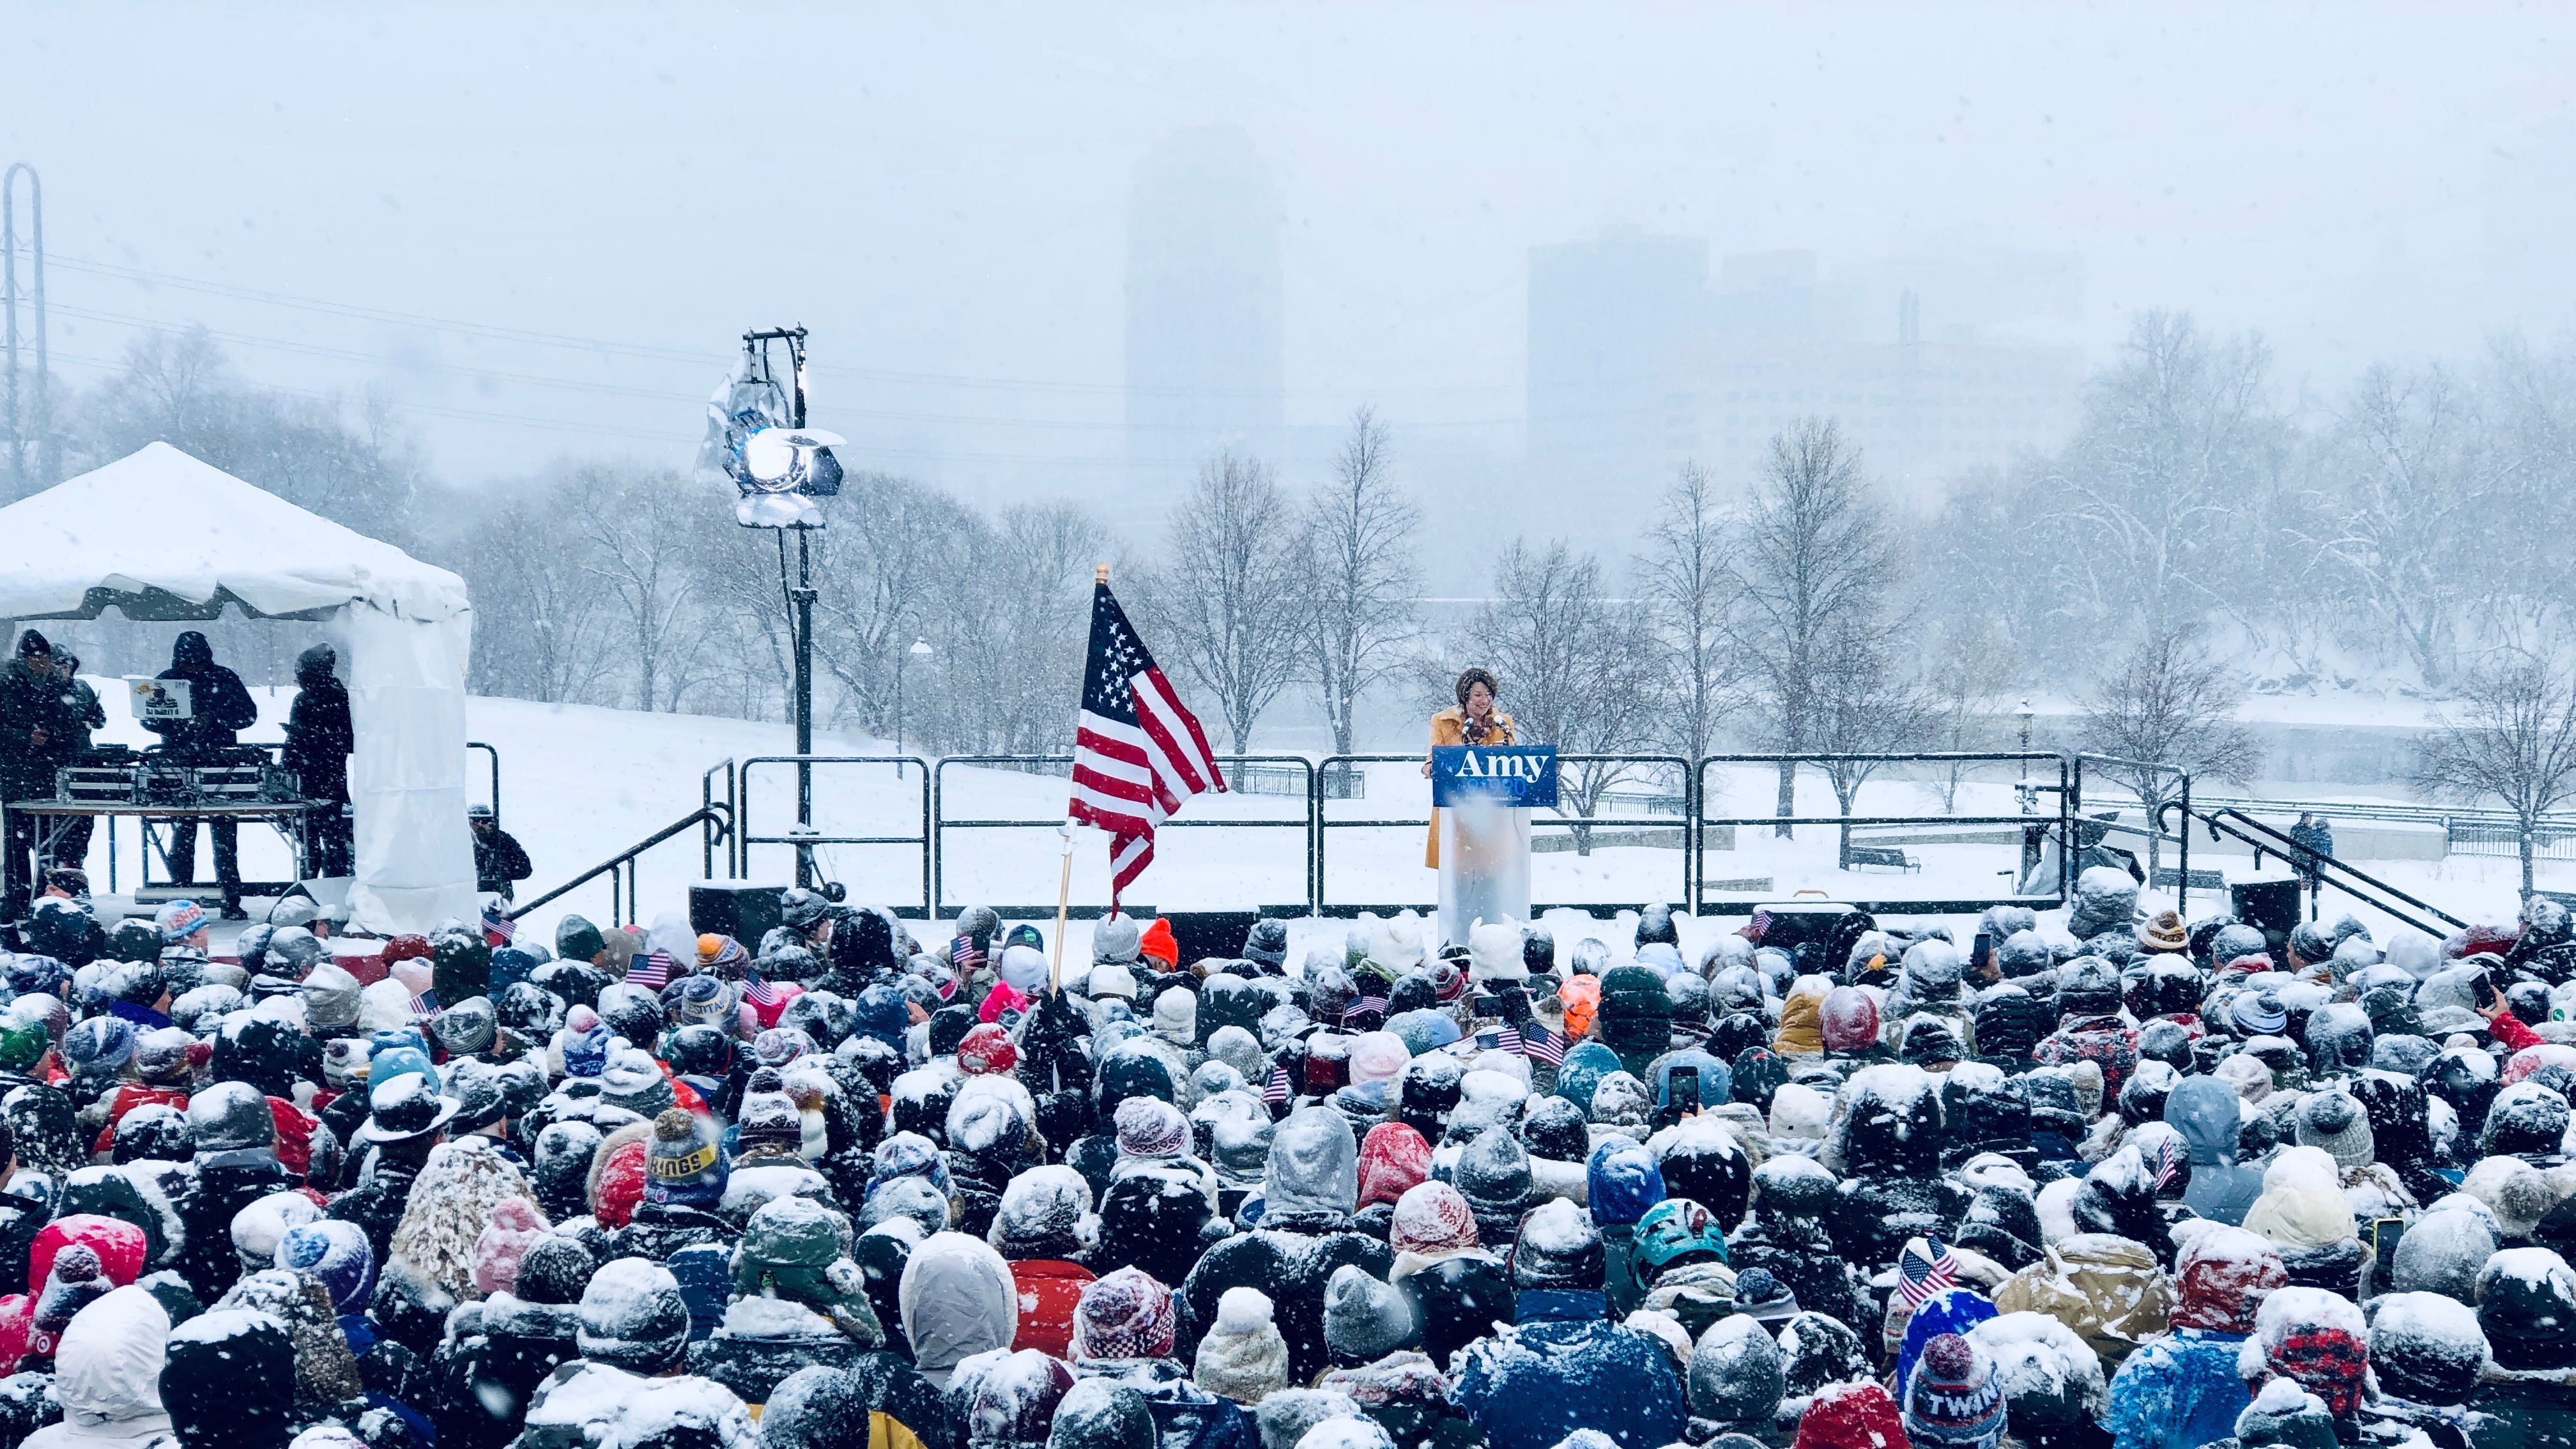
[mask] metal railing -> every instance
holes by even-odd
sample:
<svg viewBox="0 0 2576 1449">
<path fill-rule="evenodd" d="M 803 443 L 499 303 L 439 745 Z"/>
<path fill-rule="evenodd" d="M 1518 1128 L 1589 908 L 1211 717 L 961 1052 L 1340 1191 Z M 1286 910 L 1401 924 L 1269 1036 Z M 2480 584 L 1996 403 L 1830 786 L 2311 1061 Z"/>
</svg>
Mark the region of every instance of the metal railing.
<svg viewBox="0 0 2576 1449">
<path fill-rule="evenodd" d="M 950 830 L 1056 829 L 1065 823 L 1062 811 L 1043 817 L 948 818 L 945 772 L 951 766 L 977 766 L 1052 773 L 1060 768 L 1068 778 L 1074 758 L 1071 754 L 949 756 L 935 762 L 929 794 L 925 867 L 928 873 L 927 908 L 934 918 L 952 908 L 945 898 L 944 842 Z M 1296 755 L 1219 756 L 1218 765 L 1230 776 L 1240 766 L 1287 768 L 1303 773 L 1304 814 L 1298 819 L 1257 818 L 1247 819 L 1174 818 L 1164 821 L 1157 829 L 1298 829 L 1306 834 L 1307 865 L 1304 903 L 1311 908 L 1316 896 L 1316 871 L 1320 858 L 1317 830 L 1320 800 L 1315 761 Z M 1004 917 L 1053 916 L 1054 906 L 1033 903 L 994 907 Z M 1068 915 L 1086 919 L 1106 914 L 1105 906 L 1071 906 Z"/>
<path fill-rule="evenodd" d="M 1702 757 L 1691 776 L 1691 862 L 1686 898 L 1694 915 L 1750 913 L 1755 901 L 1710 901 L 1706 887 L 1705 855 L 1710 826 L 1791 830 L 1804 826 L 1835 828 L 1844 832 L 1843 845 L 1851 844 L 1849 831 L 1908 827 L 2008 826 L 2056 834 L 2059 845 L 2058 889 L 2055 896 L 2006 892 L 1990 897 L 1921 900 L 1901 898 L 1850 902 L 1862 909 L 1877 912 L 1965 914 L 2003 903 L 2044 909 L 2063 904 L 2072 892 L 2074 850 L 2068 756 L 2055 752 L 1903 752 L 1835 754 L 1723 754 Z M 1714 766 L 1739 765 L 1823 769 L 1844 762 L 1873 765 L 1926 764 L 1945 766 L 2009 763 L 2023 768 L 2015 787 L 2056 794 L 2058 804 L 2047 814 L 1986 815 L 1782 815 L 1708 816 L 1708 771 Z M 2055 766 L 2058 776 L 2056 784 L 2030 780 L 2029 767 L 2036 762 Z M 2025 871 L 2011 872 L 2018 886 Z"/>
<path fill-rule="evenodd" d="M 725 805 L 732 818 L 739 818 L 739 776 L 735 760 L 729 756 L 702 773 L 701 807 L 710 809 L 719 803 Z M 747 865 L 731 832 L 719 832 L 710 821 L 702 827 L 702 873 L 710 880 L 716 879 L 716 851 L 720 842 L 725 848 L 724 862 L 726 878 L 739 879 L 747 873 Z M 719 772 L 723 777 L 724 793 L 720 802 L 716 794 L 715 782 Z"/>
<path fill-rule="evenodd" d="M 609 925 L 629 925 L 638 918 L 637 859 L 649 850 L 689 830 L 712 824 L 730 833 L 732 818 L 730 807 L 712 803 L 695 810 L 560 885 L 530 900 L 514 903 L 507 914 L 514 920 L 605 875 L 610 883 Z"/>
<path fill-rule="evenodd" d="M 2125 831 L 2177 842 L 2176 910 L 2185 920 L 2189 918 L 2188 896 L 2191 882 L 2188 829 L 2173 835 L 2163 834 L 2162 818 L 2167 801 L 2160 796 L 2152 801 L 2132 784 L 2131 789 L 2147 821 L 2148 830 L 2120 825 L 2116 820 L 2095 822 L 2109 830 Z M 2169 774 L 2179 781 L 2178 803 L 2186 818 L 2192 814 L 2191 772 L 2175 766 L 2081 751 L 2071 756 L 2073 771 L 2073 814 L 2081 816 L 2085 766 L 2087 762 L 2117 770 L 2149 771 L 2151 779 Z"/>
<path fill-rule="evenodd" d="M 1430 827 L 1432 817 L 1428 814 L 1381 818 L 1333 818 L 1324 813 L 1320 797 L 1314 802 L 1310 908 L 1318 916 L 1354 915 L 1367 911 L 1382 913 L 1437 903 L 1421 901 L 1352 903 L 1331 901 L 1327 879 L 1329 831 L 1336 829 Z M 1697 832 L 1685 816 L 1679 821 L 1669 815 L 1585 815 L 1563 804 L 1553 816 L 1532 814 L 1531 828 L 1566 829 L 1583 839 L 1592 831 L 1623 828 L 1680 829 L 1683 854 L 1680 898 L 1690 899 Z M 1687 758 L 1677 756 L 1559 753 L 1560 799 L 1565 799 L 1564 767 L 1593 765 L 1665 767 L 1680 772 L 1686 798 L 1693 798 L 1696 777 Z M 1425 756 L 1415 752 L 1398 754 L 1354 754 L 1325 756 L 1320 768 L 1328 772 L 1339 766 L 1378 764 L 1419 764 Z M 1597 910 L 1601 902 L 1532 900 L 1531 914 L 1554 909 Z"/>
<path fill-rule="evenodd" d="M 741 878 L 749 875 L 752 845 L 788 845 L 795 850 L 795 884 L 807 888 L 816 881 L 812 852 L 819 846 L 919 845 L 922 855 L 920 908 L 899 907 L 896 914 L 928 920 L 935 913 L 933 767 L 929 761 L 911 755 L 785 755 L 746 757 L 734 772 L 738 787 L 734 840 L 735 877 Z M 786 834 L 762 836 L 755 831 L 752 812 L 754 771 L 757 766 L 797 765 L 801 776 L 813 766 L 893 767 L 900 782 L 906 766 L 921 770 L 920 807 L 921 831 L 916 835 L 831 835 L 812 830 L 792 828 Z"/>
<path fill-rule="evenodd" d="M 2233 806 L 2193 813 L 2186 802 L 2169 802 L 2157 811 L 2156 826 L 2163 830 L 2167 812 L 2179 808 L 2185 813 L 2184 837 L 2188 838 L 2188 821 L 2199 820 L 2209 831 L 2213 842 L 2223 834 L 2253 847 L 2258 869 L 2265 852 L 2280 856 L 2309 888 L 2312 916 L 2316 898 L 2329 875 L 2334 886 L 2379 911 L 2439 939 L 2449 933 L 2411 912 L 2425 912 L 2463 930 L 2469 923 L 2330 855 L 2310 849 Z"/>
<path fill-rule="evenodd" d="M 490 802 L 496 827 L 502 818 L 500 756 L 496 747 L 485 742 L 468 741 L 466 747 L 468 751 L 483 751 L 489 759 Z"/>
</svg>

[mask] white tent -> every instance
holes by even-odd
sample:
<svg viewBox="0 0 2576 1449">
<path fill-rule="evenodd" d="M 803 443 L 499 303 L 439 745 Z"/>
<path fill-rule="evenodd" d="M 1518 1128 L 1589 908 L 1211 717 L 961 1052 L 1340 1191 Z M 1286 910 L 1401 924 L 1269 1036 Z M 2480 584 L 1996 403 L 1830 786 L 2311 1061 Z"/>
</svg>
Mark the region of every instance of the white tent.
<svg viewBox="0 0 2576 1449">
<path fill-rule="evenodd" d="M 475 918 L 477 902 L 467 807 L 465 683 L 473 615 L 460 577 L 302 509 L 161 442 L 133 454 L 0 510 L 0 618 L 94 618 L 110 607 L 143 620 L 212 619 L 229 603 L 254 616 L 329 621 L 338 638 L 357 739 L 348 774 L 355 819 L 356 879 L 350 895 L 351 924 L 375 932 L 422 931 L 449 917 Z"/>
</svg>

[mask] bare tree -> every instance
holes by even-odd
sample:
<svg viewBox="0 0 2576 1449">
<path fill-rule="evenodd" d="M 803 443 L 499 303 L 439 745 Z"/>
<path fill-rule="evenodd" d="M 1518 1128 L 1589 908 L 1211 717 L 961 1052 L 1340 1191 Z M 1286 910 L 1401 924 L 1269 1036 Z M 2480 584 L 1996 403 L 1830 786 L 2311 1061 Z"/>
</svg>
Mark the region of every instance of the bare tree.
<svg viewBox="0 0 2576 1449">
<path fill-rule="evenodd" d="M 2136 645 L 2084 701 L 2083 738 L 2086 751 L 2136 763 L 2106 767 L 2135 793 L 2147 815 L 2150 875 L 2160 862 L 2160 838 L 2152 828 L 2162 807 L 2180 793 L 2174 770 L 2243 783 L 2259 765 L 2263 754 L 2253 734 L 2235 718 L 2243 693 L 2235 676 L 2207 654 L 2190 626 L 2169 626 Z"/>
<path fill-rule="evenodd" d="M 2437 716 L 2434 727 L 2416 740 L 2412 783 L 2425 797 L 2474 803 L 2492 796 L 2514 815 L 2520 847 L 2522 893 L 2528 897 L 2534 887 L 2535 842 L 2543 817 L 2576 796 L 2576 682 L 2558 659 L 2535 653 L 2508 651 L 2462 674 L 2457 684 L 2462 716 L 2455 721 Z"/>
<path fill-rule="evenodd" d="M 1735 607 L 1740 582 L 1729 562 L 1727 517 L 1710 476 L 1695 464 L 1685 463 L 1665 497 L 1647 549 L 1636 565 L 1639 593 L 1651 612 L 1665 654 L 1674 668 L 1672 696 L 1661 716 L 1672 749 L 1695 763 L 1708 753 L 1718 726 L 1730 709 L 1730 690 L 1740 674 L 1736 652 L 1728 647 L 1728 619 Z"/>
<path fill-rule="evenodd" d="M 1990 744 L 1984 730 L 2014 671 L 2014 658 L 1989 615 L 1973 614 L 1955 619 L 1942 633 L 1942 642 L 1926 686 L 1923 736 L 1929 747 L 1962 754 Z M 1955 762 L 1941 768 L 1934 780 L 1945 814 L 1954 814 L 1967 767 Z"/>
<path fill-rule="evenodd" d="M 1829 636 L 1819 657 L 1813 746 L 1835 757 L 1823 766 L 1841 816 L 1853 815 L 1861 787 L 1884 767 L 1885 762 L 1856 757 L 1919 748 L 1930 725 L 1933 710 L 1923 691 L 1901 673 L 1889 635 L 1862 620 Z M 1850 825 L 1839 827 L 1838 863 L 1847 867 L 1850 861 Z"/>
<path fill-rule="evenodd" d="M 2483 585 L 2486 523 L 2476 512 L 2487 492 L 2491 459 L 2471 395 L 2441 366 L 2410 375 L 2382 366 L 2371 369 L 2353 389 L 2327 447 L 2328 484 L 2322 510 L 2332 531 L 2304 539 L 2349 585 L 2350 601 L 2367 611 L 2381 637 L 2397 640 L 2427 687 L 2446 684 L 2456 659 L 2462 615 Z"/>
<path fill-rule="evenodd" d="M 578 467 L 571 477 L 581 533 L 591 549 L 585 568 L 617 605 L 633 660 L 637 709 L 677 711 L 677 690 L 665 693 L 666 678 L 686 650 L 699 583 L 690 562 L 700 546 L 699 532 L 720 516 L 710 496 L 670 470 L 632 471 L 617 465 L 591 464 Z"/>
<path fill-rule="evenodd" d="M 1827 654 L 1851 638 L 1883 631 L 1883 599 L 1895 569 L 1896 548 L 1879 503 L 1860 472 L 1858 453 L 1844 443 L 1833 420 L 1809 418 L 1773 438 L 1768 466 L 1753 495 L 1736 561 L 1740 591 L 1729 634 L 1756 689 L 1764 737 L 1772 749 L 1787 756 L 1820 749 Z M 1795 763 L 1784 760 L 1778 768 L 1777 816 L 1795 815 Z M 1787 838 L 1792 828 L 1781 824 L 1775 833 Z"/>
<path fill-rule="evenodd" d="M 1156 650 L 1217 701 L 1235 755 L 1248 752 L 1255 721 L 1295 677 L 1306 630 L 1300 616 L 1305 590 L 1293 541 L 1298 525 L 1265 464 L 1227 452 L 1204 466 L 1191 492 L 1171 517 L 1168 563 L 1149 583 L 1150 612 L 1162 631 Z"/>
<path fill-rule="evenodd" d="M 1411 556 L 1419 510 L 1393 486 L 1388 467 L 1388 433 L 1371 408 L 1355 411 L 1348 436 L 1335 460 L 1333 478 L 1308 498 L 1304 522 L 1308 597 L 1302 610 L 1309 667 L 1340 755 L 1355 750 L 1355 708 L 1363 694 L 1401 669 L 1404 649 L 1415 635 L 1420 576 Z"/>
<path fill-rule="evenodd" d="M 1647 746 L 1657 726 L 1659 663 L 1650 619 L 1641 603 L 1607 597 L 1597 559 L 1554 542 L 1541 551 L 1516 540 L 1495 571 L 1496 596 L 1481 606 L 1450 642 L 1449 659 L 1424 664 L 1425 693 L 1446 706 L 1458 666 L 1482 663 L 1497 673 L 1520 743 L 1553 745 L 1568 754 L 1635 752 Z M 1560 765 L 1559 813 L 1574 816 L 1577 851 L 1588 855 L 1591 844 L 1590 820 L 1611 788 L 1635 772 L 1626 762 L 1596 761 Z"/>
<path fill-rule="evenodd" d="M 471 676 L 476 692 L 558 703 L 580 700 L 599 684 L 607 668 L 608 599 L 590 573 L 586 539 L 565 536 L 560 524 L 567 506 L 559 479 L 552 490 L 539 483 L 486 503 L 458 561 L 469 577 L 481 625 L 474 632 Z"/>
</svg>

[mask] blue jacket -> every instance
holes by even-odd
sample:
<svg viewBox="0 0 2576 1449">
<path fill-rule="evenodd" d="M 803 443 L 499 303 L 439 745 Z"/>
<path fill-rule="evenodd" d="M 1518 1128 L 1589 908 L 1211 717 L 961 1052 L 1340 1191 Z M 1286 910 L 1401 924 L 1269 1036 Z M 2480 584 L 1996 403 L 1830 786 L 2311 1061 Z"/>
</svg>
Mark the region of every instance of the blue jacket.
<svg viewBox="0 0 2576 1449">
<path fill-rule="evenodd" d="M 2114 1449 L 2190 1449 L 2233 1436 L 2238 1415 L 2251 1403 L 2251 1392 L 2236 1370 L 2237 1356 L 2246 1336 L 2184 1327 L 2144 1344 L 2129 1356 L 2109 1383 L 2106 1422 L 2114 1437 Z"/>
<path fill-rule="evenodd" d="M 1531 1321 L 1464 1349 L 1452 1365 L 1456 1378 L 1450 1401 L 1485 1433 L 1491 1449 L 1551 1449 L 1579 1428 L 1599 1429 L 1624 1449 L 1659 1449 L 1681 1438 L 1688 1413 L 1682 1386 L 1665 1349 L 1645 1335 L 1601 1319 Z"/>
</svg>

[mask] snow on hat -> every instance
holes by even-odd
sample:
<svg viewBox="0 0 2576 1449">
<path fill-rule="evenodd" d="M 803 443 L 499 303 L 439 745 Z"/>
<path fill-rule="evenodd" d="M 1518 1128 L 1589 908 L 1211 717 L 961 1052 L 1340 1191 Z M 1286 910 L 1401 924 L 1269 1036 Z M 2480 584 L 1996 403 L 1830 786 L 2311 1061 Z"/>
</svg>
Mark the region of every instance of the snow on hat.
<svg viewBox="0 0 2576 1449">
<path fill-rule="evenodd" d="M 1349 1083 L 1355 1086 L 1392 1081 L 1401 1075 L 1412 1054 L 1399 1035 L 1385 1030 L 1359 1034 L 1351 1043 L 1349 1051 Z"/>
<path fill-rule="evenodd" d="M 1133 1096 L 1120 1103 L 1114 1115 L 1114 1133 L 1121 1157 L 1160 1158 L 1177 1156 L 1186 1151 L 1191 1141 L 1188 1121 L 1175 1106 L 1156 1097 Z"/>
<path fill-rule="evenodd" d="M 654 1118 L 647 1152 L 648 1198 L 652 1201 L 711 1208 L 721 1197 L 729 1166 L 712 1119 L 673 1106 Z"/>
<path fill-rule="evenodd" d="M 1991 1358 L 1967 1339 L 1951 1332 L 1932 1338 L 1925 1347 L 1907 1387 L 1902 1422 L 1911 1442 L 1953 1445 L 1992 1445 L 2000 1436 L 2006 1420 L 2004 1395 Z"/>
<path fill-rule="evenodd" d="M 1000 980 L 1022 994 L 1033 996 L 1038 989 L 1047 983 L 1050 973 L 1046 956 L 1036 949 L 1025 946 L 1009 946 L 1001 954 L 999 972 Z"/>
<path fill-rule="evenodd" d="M 1175 986 L 1164 990 L 1156 996 L 1152 1007 L 1153 1027 L 1156 1034 L 1171 1042 L 1185 1047 L 1194 1045 L 1196 1037 L 1197 993 L 1189 989 Z"/>
<path fill-rule="evenodd" d="M 134 1055 L 137 1039 L 133 1025 L 122 1017 L 96 1016 L 77 1022 L 65 1033 L 61 1048 L 62 1059 L 75 1075 L 105 1075 L 121 1069 Z"/>
<path fill-rule="evenodd" d="M 314 967 L 305 977 L 302 988 L 307 1026 L 317 1034 L 337 1034 L 357 1024 L 362 989 L 355 977 L 334 962 L 326 961 Z"/>
<path fill-rule="evenodd" d="M 546 1233 L 548 1225 L 539 1209 L 524 1197 L 512 1196 L 495 1205 L 473 1248 L 472 1281 L 486 1295 L 514 1290 L 523 1260 L 529 1248 Z"/>
<path fill-rule="evenodd" d="M 2370 1321 L 2369 1365 L 2383 1392 L 2418 1404 L 2461 1404 L 2476 1385 L 2490 1347 L 2473 1309 L 2459 1300 L 2434 1292 L 2399 1292 L 2376 1299 Z"/>
<path fill-rule="evenodd" d="M 1171 1291 L 1142 1270 L 1128 1265 L 1083 1287 L 1076 1309 L 1071 1354 L 1075 1361 L 1163 1358 L 1171 1355 L 1178 1327 L 1177 1304 Z"/>
<path fill-rule="evenodd" d="M 678 1363 L 687 1347 L 691 1322 L 678 1282 L 667 1268 L 640 1257 L 626 1257 L 607 1263 L 591 1278 L 578 1305 L 576 1343 L 581 1358 L 647 1376 L 658 1374 Z"/>
<path fill-rule="evenodd" d="M 2495 1253 L 2480 1271 L 2476 1281 L 2477 1317 L 2498 1368 L 2517 1372 L 2565 1369 L 2576 1364 L 2576 1273 L 2558 1253 L 2545 1248 L 2514 1248 Z"/>
<path fill-rule="evenodd" d="M 1885 1388 L 1872 1380 L 1830 1383 L 1815 1393 L 1798 1422 L 1792 1449 L 1870 1449 L 1874 1446 L 1893 1446 L 1907 1443 L 1899 1410 Z"/>
<path fill-rule="evenodd" d="M 2368 1166 L 2375 1159 L 2375 1142 L 2366 1112 L 2355 1098 L 2340 1090 L 2312 1093 L 2298 1106 L 2295 1127 L 2297 1145 L 2324 1149 L 2341 1168 Z"/>
<path fill-rule="evenodd" d="M 182 1079 L 189 1068 L 191 1052 L 199 1045 L 197 1038 L 186 1030 L 173 1026 L 158 1028 L 144 1033 L 137 1039 L 133 1058 L 138 1076 L 147 1083 L 166 1084 Z"/>
<path fill-rule="evenodd" d="M 1007 1073 L 1017 1065 L 1018 1051 L 1005 1030 L 996 1023 L 979 1023 L 961 1038 L 956 1054 L 960 1070 L 969 1075 Z"/>
<path fill-rule="evenodd" d="M 1137 961 L 1142 932 L 1133 918 L 1124 916 L 1100 922 L 1094 927 L 1091 940 L 1091 954 L 1095 972 L 1101 965 L 1125 965 Z"/>
<path fill-rule="evenodd" d="M 235 1212 L 228 1227 L 233 1245 L 246 1266 L 298 1266 L 282 1262 L 277 1254 L 289 1231 L 320 1219 L 323 1210 L 302 1192 L 280 1191 L 254 1200 Z"/>
<path fill-rule="evenodd" d="M 2172 953 L 2186 951 L 2189 945 L 2188 934 L 2178 911 L 2165 910 L 2141 923 L 2135 933 L 2140 946 L 2150 952 Z"/>
<path fill-rule="evenodd" d="M 332 1297 L 335 1312 L 342 1314 L 365 1313 L 374 1276 L 374 1252 L 364 1230 L 350 1220 L 319 1219 L 289 1228 L 276 1245 L 273 1258 L 277 1266 L 308 1274 L 320 1281 Z"/>
<path fill-rule="evenodd" d="M 1243 1403 L 1254 1403 L 1288 1385 L 1288 1344 L 1274 1322 L 1274 1307 L 1269 1297 L 1253 1287 L 1228 1288 L 1219 1299 L 1216 1321 L 1196 1349 L 1192 1379 L 1200 1389 Z"/>
<path fill-rule="evenodd" d="M 1096 1000 L 1113 998 L 1132 1002 L 1139 993 L 1133 973 L 1123 964 L 1109 963 L 1094 966 L 1086 978 L 1085 994 Z"/>
<path fill-rule="evenodd" d="M 1560 1289 L 1598 1291 L 1604 1284 L 1605 1248 L 1587 1212 L 1564 1198 L 1552 1198 L 1526 1215 L 1507 1258 L 1509 1275 L 1516 1289 Z"/>
<path fill-rule="evenodd" d="M 1419 1341 L 1415 1313 L 1402 1292 L 1354 1263 L 1335 1268 L 1324 1289 L 1323 1333 L 1329 1355 L 1339 1362 L 1367 1363 Z"/>
<path fill-rule="evenodd" d="M 166 903 L 155 913 L 154 924 L 160 932 L 165 943 L 175 945 L 185 941 L 207 925 L 207 912 L 193 900 L 175 899 Z"/>
<path fill-rule="evenodd" d="M 1466 1199 L 1457 1189 L 1444 1183 L 1427 1181 L 1408 1189 L 1396 1202 L 1390 1226 L 1389 1245 L 1397 1252 L 1436 1258 L 1480 1247 L 1475 1217 Z"/>
<path fill-rule="evenodd" d="M 2176 1301 L 2170 1316 L 2171 1326 L 2250 1335 L 2263 1300 L 2288 1281 L 2279 1252 L 2263 1237 L 2240 1227 L 2213 1223 L 2192 1234 L 2179 1251 L 2176 1269 Z"/>
<path fill-rule="evenodd" d="M 1527 980 L 1529 974 L 1523 947 L 1523 935 L 1520 926 L 1508 920 L 1490 924 L 1479 920 L 1471 928 L 1469 934 L 1469 981 L 1478 985 L 1493 981 L 1518 982 Z"/>
<path fill-rule="evenodd" d="M 2359 1402 L 2366 1363 L 2366 1326 L 2360 1310 L 2343 1296 L 2320 1288 L 2291 1286 L 2270 1293 L 2257 1313 L 2255 1333 L 2239 1353 L 2239 1372 L 2250 1380 L 2266 1373 L 2294 1380 L 2301 1388 L 2321 1398 L 2334 1418 L 2351 1419 Z"/>
<path fill-rule="evenodd" d="M 2231 1017 L 2238 1029 L 2248 1036 L 2277 1034 L 2287 1027 L 2287 1011 L 2278 995 L 2267 992 L 2240 992 L 2231 1005 Z"/>
</svg>

